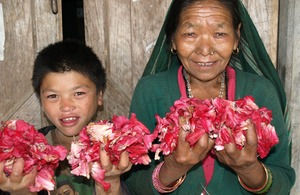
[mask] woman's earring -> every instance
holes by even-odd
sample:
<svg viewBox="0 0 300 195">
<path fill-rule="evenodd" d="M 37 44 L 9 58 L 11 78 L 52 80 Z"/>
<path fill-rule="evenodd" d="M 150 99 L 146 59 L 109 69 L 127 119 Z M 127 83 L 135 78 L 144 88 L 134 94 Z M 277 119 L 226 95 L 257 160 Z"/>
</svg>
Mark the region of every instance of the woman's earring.
<svg viewBox="0 0 300 195">
<path fill-rule="evenodd" d="M 235 55 L 237 55 L 239 52 L 239 48 L 237 47 L 238 48 L 234 49 L 232 53 Z"/>
<path fill-rule="evenodd" d="M 177 54 L 177 50 L 176 50 L 172 48 L 171 47 L 171 52 L 173 55 Z"/>
</svg>

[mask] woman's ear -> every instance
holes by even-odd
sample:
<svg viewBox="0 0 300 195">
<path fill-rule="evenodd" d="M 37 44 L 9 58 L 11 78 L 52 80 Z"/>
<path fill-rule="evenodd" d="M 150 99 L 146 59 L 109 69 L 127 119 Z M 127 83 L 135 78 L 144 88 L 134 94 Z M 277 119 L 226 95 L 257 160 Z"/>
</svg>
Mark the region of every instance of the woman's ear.
<svg viewBox="0 0 300 195">
<path fill-rule="evenodd" d="M 236 34 L 236 41 L 234 46 L 234 50 L 236 50 L 238 47 L 241 35 L 241 31 L 240 31 L 242 23 L 241 25 L 241 22 L 238 26 L 238 28 Z"/>
<path fill-rule="evenodd" d="M 174 39 L 174 34 L 171 39 L 171 47 L 173 50 L 177 50 L 176 47 L 176 45 Z"/>
</svg>

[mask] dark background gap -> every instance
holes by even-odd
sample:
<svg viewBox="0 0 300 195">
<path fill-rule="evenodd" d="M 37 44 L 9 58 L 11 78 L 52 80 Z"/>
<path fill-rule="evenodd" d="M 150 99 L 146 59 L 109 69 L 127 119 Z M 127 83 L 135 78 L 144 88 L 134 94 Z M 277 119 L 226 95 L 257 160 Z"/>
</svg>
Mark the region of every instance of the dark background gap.
<svg viewBox="0 0 300 195">
<path fill-rule="evenodd" d="M 63 38 L 64 40 L 71 39 L 75 39 L 80 41 L 85 42 L 84 25 L 83 3 L 83 0 L 62 0 L 62 16 L 63 34 Z"/>
</svg>

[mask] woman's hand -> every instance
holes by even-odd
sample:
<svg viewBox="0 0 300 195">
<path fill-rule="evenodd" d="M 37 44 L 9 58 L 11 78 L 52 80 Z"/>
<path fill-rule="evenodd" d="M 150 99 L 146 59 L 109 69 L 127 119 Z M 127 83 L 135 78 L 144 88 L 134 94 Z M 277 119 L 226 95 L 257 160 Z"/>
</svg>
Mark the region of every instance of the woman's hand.
<svg viewBox="0 0 300 195">
<path fill-rule="evenodd" d="M 160 181 L 163 185 L 167 186 L 171 184 L 186 173 L 186 172 L 205 158 L 214 145 L 214 140 L 209 138 L 208 134 L 204 134 L 193 147 L 190 147 L 190 144 L 184 139 L 190 132 L 181 129 L 179 133 L 178 143 L 176 149 L 173 153 L 169 155 L 164 157 L 164 164 L 160 171 Z"/>
<path fill-rule="evenodd" d="M 29 191 L 29 186 L 34 183 L 37 172 L 35 168 L 29 173 L 28 174 L 23 176 L 24 162 L 24 161 L 21 157 L 14 162 L 12 169 L 11 175 L 7 177 L 3 170 L 4 170 L 4 162 L 0 162 L 0 189 L 3 191 L 10 192 L 11 195 L 19 195 L 17 194 L 24 195 L 28 194 L 32 195 L 38 193 L 33 193 Z"/>
<path fill-rule="evenodd" d="M 111 187 L 106 191 L 105 192 L 102 186 L 102 185 L 96 182 L 96 194 L 101 194 L 101 195 L 105 194 L 114 195 L 120 195 L 122 191 L 121 186 L 120 175 L 130 170 L 132 166 L 132 164 L 129 159 L 128 153 L 126 152 L 122 152 L 120 156 L 120 161 L 118 165 L 116 166 L 112 164 L 109 157 L 104 149 L 101 149 L 100 154 L 100 159 L 102 168 L 106 171 L 105 173 L 105 177 L 104 181 L 110 183 Z"/>
<path fill-rule="evenodd" d="M 246 141 L 244 146 L 242 150 L 238 149 L 234 143 L 230 143 L 225 145 L 224 150 L 218 151 L 215 150 L 215 154 L 220 162 L 228 166 L 235 171 L 237 175 L 239 175 L 242 180 L 248 187 L 253 188 L 261 187 L 266 179 L 266 175 L 264 170 L 261 164 L 257 158 L 257 146 L 258 142 L 255 127 L 251 120 L 247 120 L 248 128 L 246 135 Z"/>
</svg>

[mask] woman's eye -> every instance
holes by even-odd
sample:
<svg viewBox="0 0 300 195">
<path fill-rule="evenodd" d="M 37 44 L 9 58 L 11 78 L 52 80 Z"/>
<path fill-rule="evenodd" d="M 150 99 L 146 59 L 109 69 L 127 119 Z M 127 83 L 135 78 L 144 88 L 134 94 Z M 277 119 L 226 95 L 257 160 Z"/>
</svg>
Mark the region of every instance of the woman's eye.
<svg viewBox="0 0 300 195">
<path fill-rule="evenodd" d="M 191 32 L 189 32 L 187 33 L 184 34 L 188 37 L 192 37 L 195 36 L 195 33 Z"/>
<path fill-rule="evenodd" d="M 214 35 L 217 37 L 223 37 L 227 34 L 225 33 L 219 32 Z"/>
</svg>

